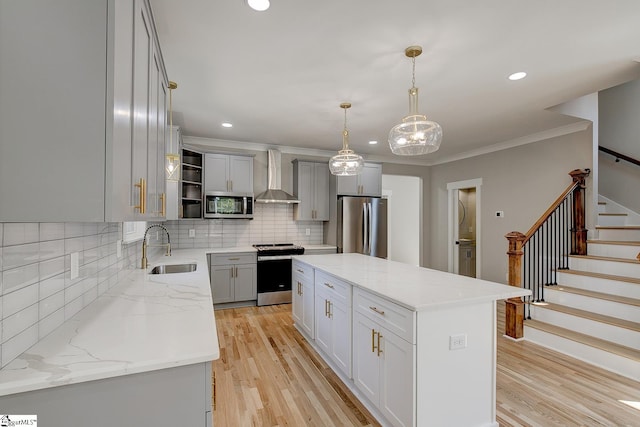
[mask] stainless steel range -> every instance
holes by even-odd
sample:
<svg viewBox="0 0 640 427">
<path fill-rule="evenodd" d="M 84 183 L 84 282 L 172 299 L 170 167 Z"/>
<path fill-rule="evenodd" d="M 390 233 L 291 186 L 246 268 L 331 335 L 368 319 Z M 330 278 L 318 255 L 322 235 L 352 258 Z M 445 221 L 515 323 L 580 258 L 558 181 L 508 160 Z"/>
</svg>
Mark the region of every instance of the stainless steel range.
<svg viewBox="0 0 640 427">
<path fill-rule="evenodd" d="M 292 255 L 299 255 L 304 253 L 304 248 L 290 243 L 281 243 L 277 244 L 259 244 L 253 245 L 257 250 L 257 305 L 259 306 L 286 303 L 290 303 L 292 299 Z"/>
</svg>

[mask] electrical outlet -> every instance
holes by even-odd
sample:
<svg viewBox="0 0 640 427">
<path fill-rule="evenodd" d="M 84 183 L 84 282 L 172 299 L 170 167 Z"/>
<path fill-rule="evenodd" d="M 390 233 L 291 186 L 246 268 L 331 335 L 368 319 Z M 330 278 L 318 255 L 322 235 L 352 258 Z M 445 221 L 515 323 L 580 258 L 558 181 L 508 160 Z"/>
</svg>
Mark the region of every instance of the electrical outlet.
<svg viewBox="0 0 640 427">
<path fill-rule="evenodd" d="M 189 238 L 195 238 L 195 229 L 190 229 L 189 228 L 188 233 Z"/>
<path fill-rule="evenodd" d="M 467 347 L 467 335 L 465 334 L 460 334 L 456 335 L 452 335 L 450 336 L 449 349 L 452 350 L 456 350 L 463 349 Z"/>
<path fill-rule="evenodd" d="M 495 211 L 495 217 L 500 218 L 504 218 L 504 211 Z"/>
<path fill-rule="evenodd" d="M 311 233 L 309 232 L 311 231 L 310 228 L 306 228 L 305 232 L 306 234 L 306 236 L 310 236 Z"/>
</svg>

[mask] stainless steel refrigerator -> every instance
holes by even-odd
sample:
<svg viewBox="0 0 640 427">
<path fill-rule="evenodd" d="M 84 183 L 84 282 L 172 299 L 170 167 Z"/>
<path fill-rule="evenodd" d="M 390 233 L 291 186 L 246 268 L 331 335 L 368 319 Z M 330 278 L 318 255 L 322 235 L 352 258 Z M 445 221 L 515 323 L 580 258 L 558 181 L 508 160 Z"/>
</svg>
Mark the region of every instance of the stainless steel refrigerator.
<svg viewBox="0 0 640 427">
<path fill-rule="evenodd" d="M 337 245 L 339 253 L 358 253 L 383 258 L 387 258 L 387 199 L 368 197 L 355 197 L 343 196 L 338 199 L 337 210 Z"/>
</svg>

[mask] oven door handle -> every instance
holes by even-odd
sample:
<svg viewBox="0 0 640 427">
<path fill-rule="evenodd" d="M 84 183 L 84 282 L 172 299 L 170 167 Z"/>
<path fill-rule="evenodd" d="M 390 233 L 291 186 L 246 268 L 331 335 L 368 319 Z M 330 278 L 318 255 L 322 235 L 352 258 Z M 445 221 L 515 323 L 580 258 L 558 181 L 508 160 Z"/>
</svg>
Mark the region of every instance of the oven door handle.
<svg viewBox="0 0 640 427">
<path fill-rule="evenodd" d="M 258 262 L 263 261 L 269 261 L 284 260 L 288 260 L 292 259 L 292 255 L 276 255 L 272 256 L 258 256 L 257 259 Z"/>
</svg>

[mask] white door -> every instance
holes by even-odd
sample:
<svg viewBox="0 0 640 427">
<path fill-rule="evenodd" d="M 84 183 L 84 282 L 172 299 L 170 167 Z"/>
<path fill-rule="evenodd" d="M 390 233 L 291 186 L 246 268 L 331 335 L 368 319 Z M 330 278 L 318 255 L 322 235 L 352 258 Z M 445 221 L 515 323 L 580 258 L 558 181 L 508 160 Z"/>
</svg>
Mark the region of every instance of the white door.
<svg viewBox="0 0 640 427">
<path fill-rule="evenodd" d="M 395 426 L 412 426 L 415 412 L 415 346 L 387 330 L 382 328 L 379 344 L 381 349 L 380 399 L 379 407 L 384 416 Z"/>
<path fill-rule="evenodd" d="M 313 283 L 308 281 L 308 278 L 306 282 L 302 282 L 302 288 L 303 296 L 302 294 L 303 304 L 303 319 L 302 326 L 304 331 L 313 339 L 315 338 L 315 327 L 314 323 L 315 318 L 314 295 L 314 287 Z"/>
<path fill-rule="evenodd" d="M 331 352 L 331 356 L 336 364 L 348 378 L 351 378 L 351 349 L 352 345 L 351 332 L 351 310 L 344 302 L 338 301 L 331 301 L 330 313 L 332 333 Z"/>
<path fill-rule="evenodd" d="M 331 318 L 329 317 L 330 303 L 328 296 L 321 287 L 316 288 L 315 301 L 315 316 L 316 314 L 315 329 L 316 333 L 315 338 L 316 343 L 325 354 L 331 356 L 332 326 Z"/>
<path fill-rule="evenodd" d="M 227 155 L 215 154 L 205 154 L 204 174 L 205 176 L 205 192 L 214 191 L 229 191 L 229 184 L 228 180 L 229 174 L 229 163 Z"/>
<path fill-rule="evenodd" d="M 238 193 L 253 193 L 253 158 L 242 156 L 230 156 L 230 173 L 229 177 L 230 183 L 230 191 Z"/>
<path fill-rule="evenodd" d="M 377 339 L 375 332 L 380 329 L 376 323 L 356 311 L 353 317 L 353 378 L 355 385 L 365 396 L 369 400 L 377 406 L 379 403 L 380 379 L 380 360 L 375 347 Z"/>
</svg>

